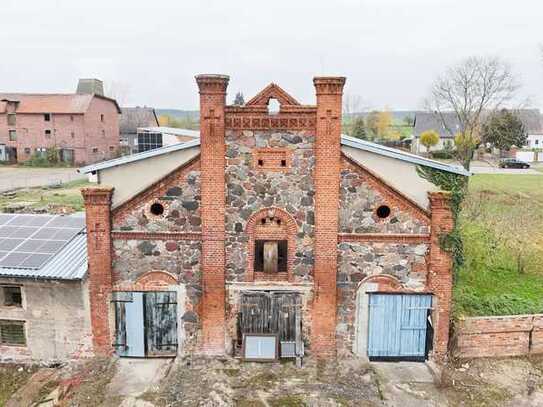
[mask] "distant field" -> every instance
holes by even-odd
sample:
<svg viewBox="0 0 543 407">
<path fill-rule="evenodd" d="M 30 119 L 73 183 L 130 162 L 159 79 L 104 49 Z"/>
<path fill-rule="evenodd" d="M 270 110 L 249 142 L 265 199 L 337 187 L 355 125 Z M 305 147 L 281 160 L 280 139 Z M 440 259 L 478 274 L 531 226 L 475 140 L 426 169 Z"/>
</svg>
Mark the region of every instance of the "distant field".
<svg viewBox="0 0 543 407">
<path fill-rule="evenodd" d="M 460 222 L 465 251 L 465 263 L 458 276 L 454 291 L 456 315 L 495 315 L 543 312 L 543 177 L 535 175 L 475 175 L 470 178 L 469 194 L 465 202 Z"/>
</svg>

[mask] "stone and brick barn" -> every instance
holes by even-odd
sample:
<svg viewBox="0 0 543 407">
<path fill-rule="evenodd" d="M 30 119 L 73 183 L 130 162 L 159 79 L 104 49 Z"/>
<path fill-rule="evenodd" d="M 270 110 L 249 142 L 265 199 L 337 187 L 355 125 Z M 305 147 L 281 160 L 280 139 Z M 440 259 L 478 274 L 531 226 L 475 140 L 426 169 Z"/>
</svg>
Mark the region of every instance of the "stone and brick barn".
<svg viewBox="0 0 543 407">
<path fill-rule="evenodd" d="M 121 111 L 115 100 L 103 96 L 101 82 L 97 80 L 80 80 L 77 93 L 65 94 L 0 93 L 0 161 L 23 162 L 35 155 L 45 155 L 47 148 L 56 148 L 59 152 L 59 159 L 65 163 L 82 165 L 93 163 L 115 157 L 119 152 L 119 115 Z"/>
<path fill-rule="evenodd" d="M 173 355 L 197 352 L 212 355 L 244 353 L 244 338 L 251 338 L 251 352 L 268 351 L 270 335 L 280 343 L 279 356 L 301 355 L 406 359 L 443 358 L 447 351 L 452 280 L 450 256 L 440 248 L 439 237 L 453 228 L 448 195 L 418 175 L 418 165 L 466 176 L 465 170 L 340 134 L 344 77 L 315 77 L 316 105 L 303 105 L 274 83 L 268 86 L 242 106 L 226 106 L 227 75 L 198 75 L 196 79 L 200 94 L 200 139 L 85 167 L 81 172 L 98 174 L 99 186 L 82 190 L 86 208 L 89 266 L 89 293 L 93 342 L 96 352 L 133 356 Z M 267 109 L 272 98 L 281 105 L 277 113 Z M 252 334 L 263 334 L 261 343 Z"/>
</svg>

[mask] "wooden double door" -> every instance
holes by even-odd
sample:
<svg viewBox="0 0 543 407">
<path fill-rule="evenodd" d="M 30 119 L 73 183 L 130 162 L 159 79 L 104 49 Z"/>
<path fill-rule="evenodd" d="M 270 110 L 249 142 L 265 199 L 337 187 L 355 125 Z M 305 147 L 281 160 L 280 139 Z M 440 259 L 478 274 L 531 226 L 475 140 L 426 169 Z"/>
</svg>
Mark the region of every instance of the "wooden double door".
<svg viewBox="0 0 543 407">
<path fill-rule="evenodd" d="M 274 334 L 278 336 L 280 347 L 280 357 L 298 357 L 303 356 L 304 348 L 302 333 L 302 320 L 301 297 L 299 293 L 274 291 L 250 291 L 242 294 L 240 308 L 238 328 L 238 337 L 241 342 L 244 334 Z"/>
<path fill-rule="evenodd" d="M 114 346 L 118 355 L 125 357 L 175 357 L 177 353 L 177 292 L 116 292 L 112 294 L 115 307 L 115 315 L 116 329 Z"/>
</svg>

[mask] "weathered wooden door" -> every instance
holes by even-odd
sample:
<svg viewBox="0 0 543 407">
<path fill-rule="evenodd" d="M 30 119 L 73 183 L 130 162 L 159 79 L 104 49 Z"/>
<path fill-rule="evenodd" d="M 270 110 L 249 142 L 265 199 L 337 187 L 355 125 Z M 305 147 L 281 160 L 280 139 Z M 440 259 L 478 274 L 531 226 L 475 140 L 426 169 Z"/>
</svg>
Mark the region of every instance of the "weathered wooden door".
<svg viewBox="0 0 543 407">
<path fill-rule="evenodd" d="M 370 293 L 369 305 L 368 356 L 372 359 L 391 359 L 424 360 L 427 355 L 426 347 L 428 318 L 432 303 L 431 295 L 372 294 Z"/>
<path fill-rule="evenodd" d="M 245 334 L 277 334 L 282 348 L 281 352 L 282 356 L 286 357 L 303 356 L 303 343 L 301 331 L 301 301 L 299 293 L 271 292 L 249 292 L 242 294 L 241 300 L 241 309 L 239 323 L 240 338 Z"/>
<path fill-rule="evenodd" d="M 119 356 L 132 357 L 175 356 L 177 352 L 177 315 L 176 292 L 115 292 L 113 298 L 115 305 L 116 328 L 114 348 Z"/>
<path fill-rule="evenodd" d="M 175 356 L 177 349 L 177 332 L 176 309 L 177 305 L 175 292 L 150 292 L 145 294 L 145 321 L 146 356 Z"/>
</svg>

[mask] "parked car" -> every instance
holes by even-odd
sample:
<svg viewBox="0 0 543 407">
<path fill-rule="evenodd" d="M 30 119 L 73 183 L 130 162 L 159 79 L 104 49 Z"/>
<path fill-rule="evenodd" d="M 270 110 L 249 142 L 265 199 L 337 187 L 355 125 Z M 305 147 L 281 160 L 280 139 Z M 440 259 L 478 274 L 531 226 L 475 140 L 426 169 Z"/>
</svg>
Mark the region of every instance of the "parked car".
<svg viewBox="0 0 543 407">
<path fill-rule="evenodd" d="M 525 169 L 530 168 L 530 164 L 526 162 L 513 158 L 508 158 L 510 159 L 505 159 L 501 161 L 500 160 L 499 167 L 502 168 L 520 168 Z"/>
</svg>

